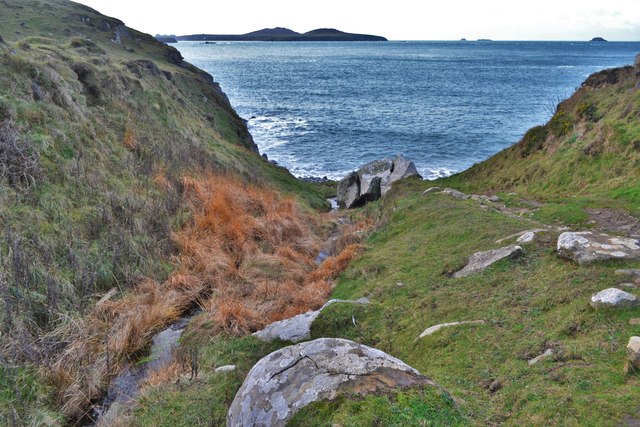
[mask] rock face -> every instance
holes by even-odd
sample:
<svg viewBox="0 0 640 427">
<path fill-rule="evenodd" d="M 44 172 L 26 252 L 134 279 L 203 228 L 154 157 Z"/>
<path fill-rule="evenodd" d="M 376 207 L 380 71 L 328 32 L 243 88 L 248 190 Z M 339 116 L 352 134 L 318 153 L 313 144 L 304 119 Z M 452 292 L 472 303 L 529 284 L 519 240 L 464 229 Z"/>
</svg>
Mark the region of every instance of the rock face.
<svg viewBox="0 0 640 427">
<path fill-rule="evenodd" d="M 524 255 L 524 251 L 521 246 L 514 245 L 498 249 L 475 253 L 470 257 L 467 264 L 464 268 L 453 274 L 454 278 L 466 277 L 468 275 L 480 272 L 484 270 L 493 264 L 505 258 L 512 259 L 518 258 Z"/>
<path fill-rule="evenodd" d="M 333 304 L 338 303 L 369 304 L 371 302 L 366 298 L 361 298 L 355 301 L 333 299 L 324 304 L 319 310 L 303 313 L 291 318 L 272 323 L 260 331 L 253 333 L 260 340 L 269 342 L 277 339 L 284 341 L 298 342 L 309 339 L 311 335 L 311 327 L 314 321 L 320 314 L 323 310 Z"/>
<path fill-rule="evenodd" d="M 348 209 L 356 206 L 360 196 L 360 180 L 357 172 L 353 172 L 338 182 L 336 201 L 341 208 L 346 208 Z"/>
<path fill-rule="evenodd" d="M 631 294 L 616 288 L 610 288 L 592 295 L 590 303 L 593 308 L 627 308 L 636 306 L 640 303 L 635 296 Z"/>
<path fill-rule="evenodd" d="M 335 398 L 340 392 L 351 392 L 365 394 L 387 388 L 408 387 L 434 383 L 403 362 L 381 351 L 348 340 L 332 338 L 323 338 L 287 347 L 269 354 L 258 362 L 250 371 L 230 407 L 227 417 L 227 426 L 285 426 L 288 420 L 303 407 L 315 401 Z"/>
<path fill-rule="evenodd" d="M 361 167 L 358 171 L 350 173 L 338 183 L 337 195 L 336 199 L 340 207 L 345 208 L 351 208 L 361 206 L 370 201 L 374 201 L 383 196 L 388 192 L 391 187 L 392 183 L 400 179 L 415 176 L 420 177 L 414 163 L 399 155 L 392 159 L 384 159 L 371 162 Z"/>
<path fill-rule="evenodd" d="M 630 238 L 610 236 L 605 234 L 595 234 L 591 232 L 565 232 L 559 236 L 557 244 L 557 250 L 559 255 L 572 260 L 580 264 L 588 264 L 594 262 L 612 259 L 640 259 L 640 241 Z"/>
<path fill-rule="evenodd" d="M 636 336 L 631 337 L 627 346 L 627 356 L 629 361 L 634 368 L 640 369 L 640 337 Z"/>
</svg>

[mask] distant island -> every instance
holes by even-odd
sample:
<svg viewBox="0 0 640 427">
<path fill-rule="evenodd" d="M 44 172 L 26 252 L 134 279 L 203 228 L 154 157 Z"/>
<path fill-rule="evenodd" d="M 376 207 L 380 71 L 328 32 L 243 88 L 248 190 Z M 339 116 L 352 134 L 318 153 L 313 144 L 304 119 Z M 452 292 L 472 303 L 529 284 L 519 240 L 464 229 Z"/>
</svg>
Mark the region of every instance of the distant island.
<svg viewBox="0 0 640 427">
<path fill-rule="evenodd" d="M 177 36 L 174 38 L 178 41 L 388 41 L 384 37 L 373 35 L 348 33 L 334 29 L 325 28 L 313 30 L 305 33 L 299 33 L 286 28 L 277 27 L 264 29 L 240 35 L 229 35 L 201 34 Z"/>
<path fill-rule="evenodd" d="M 593 42 L 607 42 L 607 40 L 601 37 L 595 37 L 589 41 Z"/>
</svg>

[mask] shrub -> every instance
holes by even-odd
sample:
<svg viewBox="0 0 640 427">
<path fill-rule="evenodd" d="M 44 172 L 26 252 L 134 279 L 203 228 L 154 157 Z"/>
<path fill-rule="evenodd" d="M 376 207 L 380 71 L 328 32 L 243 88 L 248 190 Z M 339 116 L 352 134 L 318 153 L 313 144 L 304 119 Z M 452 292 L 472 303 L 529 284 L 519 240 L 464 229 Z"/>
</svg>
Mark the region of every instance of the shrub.
<svg viewBox="0 0 640 427">
<path fill-rule="evenodd" d="M 591 103 L 583 102 L 578 105 L 577 112 L 579 117 L 592 122 L 597 122 L 600 118 L 597 112 L 597 107 Z"/>
<path fill-rule="evenodd" d="M 520 149 L 520 153 L 522 157 L 526 157 L 534 152 L 539 150 L 543 148 L 544 141 L 546 140 L 548 132 L 546 126 L 537 126 L 528 130 L 521 141 L 519 145 Z"/>
<path fill-rule="evenodd" d="M 564 111 L 558 111 L 552 118 L 549 122 L 548 126 L 553 135 L 557 137 L 561 137 L 567 134 L 571 130 L 573 126 L 573 122 L 571 116 Z"/>
</svg>

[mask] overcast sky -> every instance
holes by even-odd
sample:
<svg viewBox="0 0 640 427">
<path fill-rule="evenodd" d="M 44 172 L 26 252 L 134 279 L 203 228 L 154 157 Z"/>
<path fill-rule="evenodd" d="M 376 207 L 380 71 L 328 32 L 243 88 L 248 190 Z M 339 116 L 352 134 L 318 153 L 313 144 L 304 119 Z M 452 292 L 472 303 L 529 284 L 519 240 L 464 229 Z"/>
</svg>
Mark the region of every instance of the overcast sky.
<svg viewBox="0 0 640 427">
<path fill-rule="evenodd" d="M 174 34 L 179 35 L 199 33 L 224 34 L 240 34 L 264 28 L 280 26 L 303 32 L 318 28 L 336 28 L 348 32 L 378 34 L 394 40 L 447 40 L 487 38 L 498 40 L 587 40 L 599 35 L 609 40 L 640 40 L 640 0 L 480 0 L 476 1 L 464 0 L 325 0 L 308 2 L 297 0 L 79 0 L 105 14 L 121 19 L 130 27 L 152 34 Z"/>
</svg>

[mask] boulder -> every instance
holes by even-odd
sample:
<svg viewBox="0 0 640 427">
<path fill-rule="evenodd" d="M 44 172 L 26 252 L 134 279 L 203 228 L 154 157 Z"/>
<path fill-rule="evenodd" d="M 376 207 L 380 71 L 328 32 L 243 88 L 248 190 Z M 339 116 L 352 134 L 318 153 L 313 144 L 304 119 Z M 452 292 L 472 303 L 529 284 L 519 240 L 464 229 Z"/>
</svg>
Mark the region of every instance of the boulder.
<svg viewBox="0 0 640 427">
<path fill-rule="evenodd" d="M 564 232 L 559 236 L 557 244 L 557 250 L 559 255 L 572 260 L 580 264 L 588 264 L 594 262 L 615 259 L 640 259 L 640 241 L 636 239 L 623 237 L 610 236 L 606 234 L 596 234 L 592 232 Z"/>
<path fill-rule="evenodd" d="M 471 196 L 468 195 L 457 190 L 449 188 L 445 188 L 442 192 L 444 194 L 448 194 L 452 196 L 453 198 L 463 200 L 469 199 Z"/>
<path fill-rule="evenodd" d="M 357 172 L 353 172 L 338 182 L 336 201 L 340 207 L 348 209 L 356 206 L 359 200 L 360 194 L 360 180 Z"/>
<path fill-rule="evenodd" d="M 262 330 L 252 334 L 262 341 L 270 342 L 277 339 L 283 341 L 298 342 L 309 339 L 311 335 L 311 327 L 314 321 L 324 309 L 336 303 L 368 304 L 371 302 L 366 298 L 361 298 L 356 301 L 333 299 L 324 304 L 319 310 L 306 312 L 298 315 L 291 318 L 275 322 L 269 325 Z"/>
<path fill-rule="evenodd" d="M 389 159 L 383 159 L 368 163 L 360 168 L 357 172 L 360 179 L 360 196 L 363 202 L 376 200 L 381 197 L 382 193 L 381 185 L 382 181 L 387 179 L 391 174 L 394 169 L 394 162 Z"/>
<path fill-rule="evenodd" d="M 459 278 L 468 276 L 468 275 L 480 272 L 484 270 L 493 264 L 503 259 L 515 259 L 524 256 L 524 251 L 521 246 L 514 245 L 494 250 L 474 253 L 469 259 L 467 264 L 464 268 L 453 274 L 453 278 Z"/>
<path fill-rule="evenodd" d="M 636 369 L 640 369 L 640 337 L 636 336 L 630 337 L 627 347 L 627 356 L 629 361 Z"/>
<path fill-rule="evenodd" d="M 344 339 L 330 338 L 322 338 L 280 349 L 264 357 L 251 369 L 229 408 L 227 416 L 227 426 L 285 426 L 290 418 L 302 408 L 315 401 L 334 398 L 341 393 L 356 393 L 362 395 L 391 388 L 435 385 L 433 382 L 403 362 L 379 350 Z"/>
<path fill-rule="evenodd" d="M 640 301 L 635 296 L 631 294 L 616 288 L 610 288 L 592 295 L 590 303 L 593 308 L 625 308 L 634 307 L 638 305 Z"/>
<path fill-rule="evenodd" d="M 404 178 L 413 177 L 421 177 L 416 168 L 414 163 L 401 155 L 397 155 L 393 160 L 392 170 L 389 176 L 382 178 L 381 185 L 381 193 L 383 197 L 391 188 L 392 183 Z"/>
<path fill-rule="evenodd" d="M 637 56 L 636 54 L 634 65 L 636 67 L 640 67 L 640 54 L 638 54 Z"/>
<path fill-rule="evenodd" d="M 392 159 L 386 159 L 376 160 L 363 166 L 357 171 L 349 174 L 339 182 L 336 199 L 340 207 L 349 208 L 361 206 L 370 201 L 374 201 L 383 196 L 388 192 L 391 187 L 392 183 L 400 179 L 415 176 L 420 177 L 414 163 L 399 155 Z"/>
</svg>

